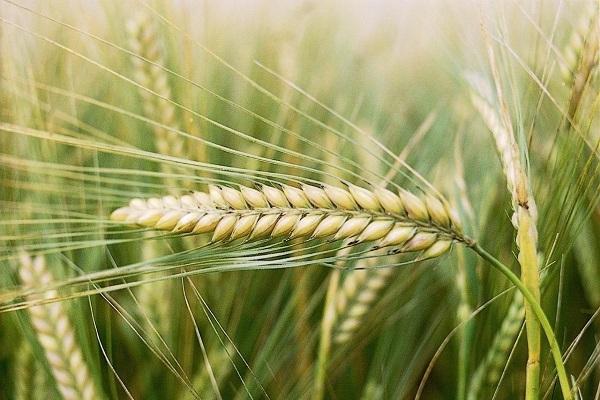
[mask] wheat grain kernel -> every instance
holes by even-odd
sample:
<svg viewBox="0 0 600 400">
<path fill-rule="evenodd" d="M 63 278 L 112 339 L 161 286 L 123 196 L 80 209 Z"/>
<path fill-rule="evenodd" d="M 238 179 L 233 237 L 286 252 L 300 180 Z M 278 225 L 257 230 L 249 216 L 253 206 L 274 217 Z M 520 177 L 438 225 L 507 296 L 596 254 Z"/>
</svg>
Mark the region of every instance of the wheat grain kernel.
<svg viewBox="0 0 600 400">
<path fill-rule="evenodd" d="M 372 211 L 380 211 L 381 207 L 376 195 L 372 192 L 366 189 L 353 185 L 348 185 L 348 189 L 355 200 L 361 208 Z"/>
<path fill-rule="evenodd" d="M 378 242 L 377 247 L 381 248 L 389 246 L 398 246 L 402 245 L 412 237 L 413 237 L 416 231 L 415 227 L 407 226 L 403 225 L 397 222 L 389 232 L 389 233 Z"/>
<path fill-rule="evenodd" d="M 264 194 L 260 191 L 252 188 L 246 187 L 241 187 L 241 193 L 244 198 L 249 205 L 254 208 L 267 208 L 268 204 L 267 200 Z"/>
<path fill-rule="evenodd" d="M 224 199 L 222 195 L 221 190 L 218 186 L 212 184 L 208 186 L 209 191 L 209 195 L 212 203 L 216 205 L 217 207 L 226 208 L 228 205 L 226 201 Z"/>
<path fill-rule="evenodd" d="M 234 240 L 246 236 L 251 232 L 255 225 L 259 217 L 259 214 L 252 214 L 246 215 L 241 217 L 236 224 L 231 235 L 230 240 Z"/>
<path fill-rule="evenodd" d="M 149 227 L 154 227 L 162 217 L 164 213 L 164 211 L 160 209 L 149 209 L 144 212 L 138 217 L 136 222 L 141 225 Z"/>
<path fill-rule="evenodd" d="M 333 208 L 331 201 L 323 189 L 309 185 L 305 184 L 301 186 L 303 191 L 309 200 L 315 207 L 319 208 L 328 209 Z"/>
<path fill-rule="evenodd" d="M 291 239 L 299 237 L 310 236 L 314 231 L 323 217 L 323 214 L 308 214 L 300 219 L 294 229 L 290 235 Z"/>
<path fill-rule="evenodd" d="M 312 236 L 318 238 L 330 236 L 335 234 L 346 221 L 347 217 L 342 215 L 331 215 L 324 218 L 319 224 L 315 230 Z"/>
<path fill-rule="evenodd" d="M 343 239 L 358 235 L 364 230 L 371 220 L 371 218 L 367 217 L 352 217 L 345 222 L 340 228 L 334 237 L 335 240 Z"/>
<path fill-rule="evenodd" d="M 353 210 L 357 209 L 357 205 L 354 199 L 349 192 L 345 190 L 338 187 L 326 185 L 324 190 L 327 195 L 332 202 L 339 207 L 346 210 Z"/>
<path fill-rule="evenodd" d="M 164 208 L 164 205 L 161 199 L 156 197 L 151 198 L 147 199 L 147 206 L 150 208 L 160 209 Z"/>
<path fill-rule="evenodd" d="M 221 194 L 224 200 L 228 203 L 231 208 L 236 209 L 246 209 L 247 207 L 246 203 L 243 196 L 238 190 L 228 187 L 222 187 L 221 190 Z"/>
<path fill-rule="evenodd" d="M 147 204 L 146 203 L 143 199 L 135 198 L 136 199 L 132 199 L 129 204 L 129 207 L 135 209 L 145 209 L 147 208 Z"/>
<path fill-rule="evenodd" d="M 418 232 L 402 247 L 402 251 L 407 252 L 411 252 L 424 250 L 428 248 L 435 243 L 437 239 L 437 235 L 435 233 L 425 232 Z"/>
<path fill-rule="evenodd" d="M 213 242 L 218 242 L 227 239 L 232 232 L 238 220 L 238 216 L 234 214 L 226 214 L 221 219 L 216 226 L 211 240 Z"/>
<path fill-rule="evenodd" d="M 165 213 L 158 221 L 155 226 L 157 229 L 170 230 L 174 228 L 180 219 L 185 213 L 179 210 L 170 210 Z"/>
<path fill-rule="evenodd" d="M 126 221 L 130 213 L 130 208 L 128 207 L 120 207 L 122 208 L 118 208 L 111 213 L 110 218 L 111 220 L 115 221 L 122 222 Z"/>
<path fill-rule="evenodd" d="M 439 257 L 444 254 L 450 250 L 452 244 L 452 240 L 438 240 L 425 250 L 422 255 L 418 257 L 418 260 L 422 260 Z"/>
<path fill-rule="evenodd" d="M 180 202 L 183 208 L 193 209 L 198 208 L 199 204 L 197 200 L 191 195 L 184 195 L 180 197 Z M 150 207 L 150 200 L 148 200 L 148 204 Z"/>
<path fill-rule="evenodd" d="M 250 235 L 250 239 L 258 238 L 268 236 L 274 228 L 277 221 L 281 214 L 267 214 L 263 215 L 259 218 Z"/>
<path fill-rule="evenodd" d="M 205 207 L 212 206 L 213 202 L 209 194 L 208 194 L 204 192 L 194 192 L 193 195 L 200 205 Z"/>
<path fill-rule="evenodd" d="M 381 238 L 387 234 L 392 228 L 395 223 L 391 220 L 375 220 L 366 227 L 362 233 L 358 236 L 357 242 L 373 241 Z"/>
<path fill-rule="evenodd" d="M 175 226 L 173 230 L 175 232 L 190 232 L 196 225 L 200 219 L 205 214 L 198 212 L 190 212 L 182 217 Z"/>
<path fill-rule="evenodd" d="M 404 213 L 404 208 L 400 198 L 395 194 L 389 190 L 383 188 L 379 188 L 374 191 L 375 195 L 383 207 L 386 212 L 398 215 Z"/>
<path fill-rule="evenodd" d="M 283 236 L 287 235 L 292 231 L 302 216 L 299 214 L 285 214 L 280 217 L 272 231 L 271 234 L 272 237 Z"/>
<path fill-rule="evenodd" d="M 162 198 L 162 202 L 165 208 L 180 208 L 181 204 L 179 200 L 175 197 L 171 195 L 167 195 Z"/>
<path fill-rule="evenodd" d="M 450 220 L 446 208 L 441 201 L 431 195 L 425 196 L 425 203 L 430 217 L 433 222 L 441 226 L 446 227 L 450 227 Z"/>
<path fill-rule="evenodd" d="M 284 185 L 283 190 L 285 195 L 293 207 L 298 208 L 310 208 L 311 206 L 309 201 L 304 192 L 300 189 L 286 185 Z"/>
<path fill-rule="evenodd" d="M 222 219 L 222 214 L 208 213 L 199 219 L 198 223 L 195 226 L 192 231 L 192 233 L 198 234 L 202 233 L 206 233 L 214 230 L 218 223 Z"/>
<path fill-rule="evenodd" d="M 274 207 L 284 208 L 288 208 L 289 204 L 283 192 L 276 188 L 268 186 L 262 186 L 262 190 L 266 197 L 269 203 Z"/>
<path fill-rule="evenodd" d="M 429 215 L 427 209 L 425 205 L 419 197 L 405 190 L 401 189 L 400 192 L 400 197 L 409 218 L 425 222 L 429 221 Z"/>
</svg>

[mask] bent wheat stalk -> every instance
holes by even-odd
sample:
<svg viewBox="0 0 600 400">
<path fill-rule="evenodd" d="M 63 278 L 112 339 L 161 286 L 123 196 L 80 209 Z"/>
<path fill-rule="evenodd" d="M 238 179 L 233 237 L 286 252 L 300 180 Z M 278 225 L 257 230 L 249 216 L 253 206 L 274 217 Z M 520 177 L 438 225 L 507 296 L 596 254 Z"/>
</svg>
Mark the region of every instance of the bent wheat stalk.
<svg viewBox="0 0 600 400">
<path fill-rule="evenodd" d="M 82 352 L 76 343 L 74 331 L 62 304 L 58 302 L 41 306 L 32 307 L 28 309 L 32 324 L 40 344 L 43 348 L 58 389 L 65 400 L 90 400 L 99 398 L 97 394 L 87 366 L 83 358 Z M 53 278 L 46 266 L 45 260 L 42 256 L 38 256 L 33 259 L 27 254 L 23 253 L 20 257 L 20 264 L 19 273 L 21 280 L 25 286 L 46 285 L 52 282 Z M 49 298 L 56 297 L 57 293 L 53 289 L 45 292 L 43 296 Z"/>
</svg>

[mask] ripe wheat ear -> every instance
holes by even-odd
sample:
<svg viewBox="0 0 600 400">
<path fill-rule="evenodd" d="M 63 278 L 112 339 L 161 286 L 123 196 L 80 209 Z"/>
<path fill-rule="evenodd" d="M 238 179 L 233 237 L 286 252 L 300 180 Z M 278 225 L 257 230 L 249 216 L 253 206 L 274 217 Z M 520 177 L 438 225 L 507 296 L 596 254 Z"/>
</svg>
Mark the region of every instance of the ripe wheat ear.
<svg viewBox="0 0 600 400">
<path fill-rule="evenodd" d="M 112 220 L 178 233 L 192 233 L 196 234 L 212 232 L 212 242 L 219 242 L 243 239 L 250 240 L 269 237 L 274 238 L 316 238 L 334 240 L 348 239 L 351 244 L 374 242 L 373 249 L 389 248 L 389 254 L 422 251 L 419 259 L 436 257 L 448 251 L 454 241 L 472 244 L 471 240 L 464 236 L 457 220 L 445 201 L 429 195 L 423 199 L 403 189 L 398 195 L 387 189 L 369 190 L 351 185 L 346 190 L 339 187 L 304 185 L 300 188 L 284 185 L 279 188 L 272 186 L 262 186 L 260 190 L 244 186 L 239 189 L 209 185 L 209 193 L 197 192 L 179 197 L 167 196 L 162 198 L 132 199 L 128 206 L 117 209 L 111 215 Z"/>
<path fill-rule="evenodd" d="M 58 389 L 65 400 L 90 400 L 99 398 L 82 353 L 75 340 L 75 333 L 63 306 L 60 302 L 28 308 L 32 324 L 40 344 L 43 348 Z M 27 254 L 23 253 L 20 257 L 20 265 L 19 272 L 21 280 L 25 286 L 42 285 L 48 285 L 53 281 L 53 277 L 47 268 L 45 260 L 42 256 L 38 256 L 33 259 Z M 44 293 L 43 297 L 52 298 L 58 296 L 55 290 L 49 290 Z"/>
</svg>

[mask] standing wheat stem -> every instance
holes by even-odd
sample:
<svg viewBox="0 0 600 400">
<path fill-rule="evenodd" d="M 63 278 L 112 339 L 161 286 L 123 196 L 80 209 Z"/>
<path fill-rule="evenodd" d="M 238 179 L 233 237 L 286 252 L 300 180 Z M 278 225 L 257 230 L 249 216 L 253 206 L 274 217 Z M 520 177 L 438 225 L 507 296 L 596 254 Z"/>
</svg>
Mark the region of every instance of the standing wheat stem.
<svg viewBox="0 0 600 400">
<path fill-rule="evenodd" d="M 31 322 L 40 344 L 44 350 L 48 362 L 59 391 L 65 400 L 90 400 L 99 398 L 81 351 L 76 342 L 75 334 L 63 305 L 59 302 L 49 304 L 32 307 L 28 309 Z M 46 266 L 45 260 L 41 255 L 33 258 L 23 252 L 20 257 L 19 275 L 25 287 L 44 286 L 52 283 L 53 278 Z M 42 298 L 54 298 L 58 295 L 55 290 L 50 290 L 41 294 Z"/>
<path fill-rule="evenodd" d="M 496 148 L 499 154 L 512 202 L 513 214 L 512 221 L 517 233 L 516 243 L 519 249 L 518 259 L 521 267 L 521 279 L 536 301 L 540 302 L 540 287 L 539 268 L 537 254 L 538 235 L 536 226 L 537 220 L 537 209 L 526 171 L 522 163 L 518 145 L 515 136 L 508 108 L 503 96 L 503 92 L 498 73 L 493 49 L 488 40 L 488 55 L 494 79 L 498 102 L 499 114 L 485 100 L 473 93 L 472 102 L 491 132 L 496 144 Z M 540 390 L 540 365 L 541 337 L 540 322 L 536 316 L 531 304 L 526 304 L 526 322 L 528 345 L 528 358 L 526 370 L 526 400 L 539 400 Z"/>
</svg>

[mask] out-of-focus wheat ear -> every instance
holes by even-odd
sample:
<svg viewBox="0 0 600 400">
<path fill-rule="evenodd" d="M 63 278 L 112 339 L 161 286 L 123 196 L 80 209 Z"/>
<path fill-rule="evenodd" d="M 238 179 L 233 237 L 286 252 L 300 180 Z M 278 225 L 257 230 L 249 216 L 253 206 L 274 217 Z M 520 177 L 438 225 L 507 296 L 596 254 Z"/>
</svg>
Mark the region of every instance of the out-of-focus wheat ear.
<svg viewBox="0 0 600 400">
<path fill-rule="evenodd" d="M 75 333 L 62 303 L 57 301 L 49 304 L 30 307 L 28 311 L 32 326 L 39 342 L 44 351 L 59 392 L 67 400 L 90 400 L 99 398 L 99 394 L 96 389 L 81 351 L 77 344 Z M 32 259 L 27 253 L 20 253 L 19 275 L 24 287 L 43 287 L 52 283 L 54 279 L 47 268 L 44 256 L 38 256 Z M 42 294 L 29 296 L 28 300 L 52 299 L 57 296 L 56 290 L 48 290 Z"/>
<path fill-rule="evenodd" d="M 574 28 L 566 45 L 563 51 L 564 62 L 560 63 L 562 76 L 566 86 L 571 90 L 567 115 L 570 123 L 576 119 L 577 111 L 588 82 L 594 70 L 598 66 L 600 33 L 598 26 L 598 1 L 589 2 L 589 7 L 583 12 L 577 24 Z"/>
<path fill-rule="evenodd" d="M 132 56 L 135 78 L 139 83 L 156 94 L 140 88 L 138 91 L 141 98 L 145 116 L 177 131 L 180 125 L 177 120 L 177 112 L 175 106 L 169 101 L 173 98 L 167 72 L 160 67 L 166 66 L 164 45 L 158 32 L 157 26 L 147 13 L 141 12 L 128 21 L 127 26 L 131 51 L 143 58 Z M 189 150 L 192 146 L 186 146 L 187 140 L 179 134 L 162 127 L 153 126 L 155 148 L 158 153 L 183 158 L 190 158 Z M 171 166 L 162 163 L 161 168 L 163 172 L 168 173 L 176 172 Z M 169 187 L 182 186 L 168 177 L 164 179 Z M 202 146 L 199 142 L 193 146 Z"/>
<path fill-rule="evenodd" d="M 474 372 L 470 382 L 467 398 L 469 400 L 476 400 L 482 398 L 481 391 L 486 387 L 490 388 L 495 387 L 499 380 L 513 345 L 522 325 L 525 314 L 524 301 L 521 292 L 517 291 L 513 297 L 507 313 L 485 357 Z"/>
<path fill-rule="evenodd" d="M 379 297 L 380 293 L 386 285 L 394 270 L 391 268 L 374 268 L 377 264 L 377 259 L 376 257 L 358 261 L 354 270 L 347 275 L 343 282 L 341 289 L 336 293 L 335 302 L 337 316 L 333 331 L 333 342 L 341 344 L 349 341 L 360 327 L 363 320 L 368 311 L 372 308 L 373 304 Z"/>
<path fill-rule="evenodd" d="M 563 58 L 563 62 L 559 63 L 562 76 L 564 81 L 567 86 L 573 85 L 579 70 L 584 67 L 585 56 L 592 56 L 594 51 L 598 51 L 597 34 L 598 3 L 595 1 L 589 1 L 586 9 L 583 10 L 579 19 L 573 29 L 562 52 Z M 587 50 L 590 54 L 583 54 Z"/>
<path fill-rule="evenodd" d="M 45 370 L 35 358 L 30 345 L 27 341 L 23 341 L 15 353 L 14 368 L 12 372 L 13 378 L 13 398 L 16 400 L 44 400 L 48 398 L 49 380 Z"/>
</svg>

